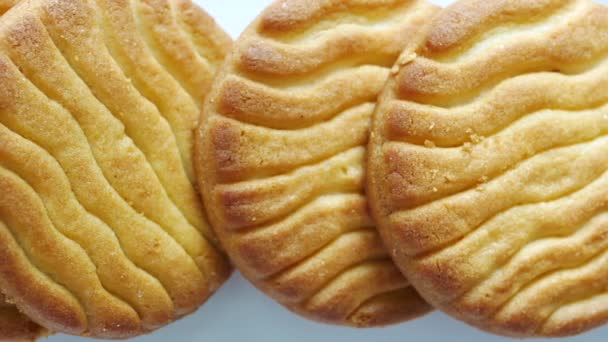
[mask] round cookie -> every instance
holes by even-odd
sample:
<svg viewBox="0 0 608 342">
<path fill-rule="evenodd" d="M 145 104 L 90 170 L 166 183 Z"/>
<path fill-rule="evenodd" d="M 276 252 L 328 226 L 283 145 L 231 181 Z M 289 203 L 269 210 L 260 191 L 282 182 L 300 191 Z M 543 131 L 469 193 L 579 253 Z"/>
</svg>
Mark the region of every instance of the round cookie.
<svg viewBox="0 0 608 342">
<path fill-rule="evenodd" d="M 608 8 L 587 0 L 501 1 L 464 0 L 454 4 L 435 18 L 423 43 L 403 53 L 399 72 L 390 80 L 377 108 L 370 145 L 369 180 L 370 201 L 382 235 L 398 265 L 429 303 L 464 321 L 488 331 L 511 336 L 561 336 L 581 333 L 608 321 L 608 119 Z"/>
<path fill-rule="evenodd" d="M 217 248 L 195 188 L 191 154 L 193 135 L 203 101 L 216 68 L 231 45 L 230 39 L 207 15 L 187 0 L 30 0 L 12 9 L 0 19 L 0 194 L 0 289 L 32 320 L 54 331 L 103 338 L 123 338 L 144 334 L 196 310 L 227 278 L 231 270 L 227 260 Z"/>
<path fill-rule="evenodd" d="M 364 162 L 369 130 L 376 99 L 388 77 L 391 67 L 404 47 L 436 11 L 436 7 L 424 1 L 388 0 L 283 0 L 274 2 L 254 21 L 240 38 L 218 74 L 204 110 L 195 146 L 195 163 L 208 214 L 225 249 L 239 270 L 260 289 L 291 310 L 309 318 L 329 323 L 362 327 L 385 325 L 417 317 L 431 310 L 392 263 L 369 215 L 364 190 Z"/>
</svg>

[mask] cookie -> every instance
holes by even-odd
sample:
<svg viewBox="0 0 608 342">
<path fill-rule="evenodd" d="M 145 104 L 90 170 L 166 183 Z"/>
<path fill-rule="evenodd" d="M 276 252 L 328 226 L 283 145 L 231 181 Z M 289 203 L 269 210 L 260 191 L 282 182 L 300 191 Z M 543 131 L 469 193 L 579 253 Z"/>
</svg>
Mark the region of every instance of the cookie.
<svg viewBox="0 0 608 342">
<path fill-rule="evenodd" d="M 378 105 L 370 142 L 369 181 L 370 201 L 382 235 L 396 262 L 427 301 L 454 316 L 487 331 L 518 337 L 573 335 L 600 325 L 608 320 L 608 112 L 608 8 L 587 0 L 501 1 L 462 0 L 447 9 L 435 19 L 420 47 L 407 50 L 401 57 L 402 67 L 388 85 Z"/>
<path fill-rule="evenodd" d="M 253 284 L 289 309 L 309 318 L 329 323 L 362 327 L 384 325 L 414 318 L 431 310 L 390 260 L 370 217 L 364 192 L 364 163 L 369 130 L 376 99 L 388 77 L 391 67 L 404 47 L 436 11 L 436 7 L 424 1 L 384 0 L 336 0 L 324 1 L 283 0 L 274 2 L 254 21 L 240 38 L 218 74 L 204 110 L 195 145 L 195 163 L 208 214 L 221 242 L 234 263 Z"/>
<path fill-rule="evenodd" d="M 95 1 L 85 0 L 31 0 L 10 10 L 0 20 L 0 193 L 0 290 L 15 302 L 18 308 L 34 321 L 54 331 L 103 338 L 126 338 L 154 330 L 197 309 L 230 274 L 230 266 L 217 247 L 194 185 L 195 180 L 191 156 L 193 133 L 203 101 L 216 68 L 230 46 L 230 39 L 206 14 L 186 0 Z"/>
</svg>

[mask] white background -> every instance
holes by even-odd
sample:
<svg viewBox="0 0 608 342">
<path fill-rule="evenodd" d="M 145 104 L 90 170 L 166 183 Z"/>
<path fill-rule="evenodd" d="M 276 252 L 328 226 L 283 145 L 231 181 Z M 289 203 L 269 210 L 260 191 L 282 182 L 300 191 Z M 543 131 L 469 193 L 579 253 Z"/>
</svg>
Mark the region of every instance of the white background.
<svg viewBox="0 0 608 342">
<path fill-rule="evenodd" d="M 513 341 L 505 338 L 495 337 L 478 331 L 439 313 L 434 313 L 415 321 L 385 328 L 361 330 L 329 326 L 308 321 L 289 312 L 250 286 L 239 274 L 235 274 L 229 282 L 218 291 L 197 313 L 156 332 L 133 340 L 140 342 L 180 342 L 184 341 L 221 342 L 263 341 L 268 342 L 388 342 L 397 341 L 402 342 L 485 341 L 490 342 Z M 241 32 L 272 0 L 194 0 L 213 16 L 230 35 L 236 38 Z M 608 327 L 598 329 L 584 335 L 567 339 L 568 342 L 608 342 Z M 48 339 L 49 342 L 84 342 L 86 339 L 57 335 Z M 453 1 L 433 1 L 445 6 Z M 545 340 L 533 340 L 541 342 Z"/>
</svg>

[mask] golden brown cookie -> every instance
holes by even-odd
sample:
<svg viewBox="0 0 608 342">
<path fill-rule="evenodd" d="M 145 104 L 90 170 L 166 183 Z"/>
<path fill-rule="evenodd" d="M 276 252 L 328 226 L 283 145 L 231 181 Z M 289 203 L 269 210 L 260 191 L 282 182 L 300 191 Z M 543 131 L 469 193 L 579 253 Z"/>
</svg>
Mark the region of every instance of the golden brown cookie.
<svg viewBox="0 0 608 342">
<path fill-rule="evenodd" d="M 429 307 L 402 276 L 386 252 L 369 215 L 364 190 L 364 162 L 371 117 L 377 97 L 388 77 L 391 67 L 407 42 L 412 39 L 438 8 L 424 1 L 390 0 L 334 0 L 326 1 L 283 0 L 275 2 L 262 13 L 241 37 L 219 73 L 205 108 L 195 147 L 196 165 L 210 219 L 228 253 L 238 268 L 258 287 L 291 310 L 313 319 L 330 323 L 362 327 L 384 325 L 416 317 L 429 311 Z"/>
<path fill-rule="evenodd" d="M 401 58 L 402 68 L 390 82 L 378 105 L 370 146 L 369 188 L 372 206 L 382 234 L 398 265 L 421 293 L 432 304 L 469 323 L 488 331 L 515 336 L 559 336 L 577 334 L 608 321 L 608 118 L 608 8 L 587 0 L 501 1 L 464 0 L 453 5 L 436 18 L 420 48 L 406 51 Z"/>
<path fill-rule="evenodd" d="M 0 203 L 0 289 L 17 304 L 18 308 L 36 322 L 54 331 L 105 338 L 123 338 L 149 332 L 197 309 L 230 274 L 230 266 L 216 247 L 195 189 L 191 153 L 193 133 L 204 97 L 209 88 L 215 69 L 230 46 L 230 39 L 207 15 L 187 0 L 31 0 L 5 13 L 0 24 Z"/>
</svg>

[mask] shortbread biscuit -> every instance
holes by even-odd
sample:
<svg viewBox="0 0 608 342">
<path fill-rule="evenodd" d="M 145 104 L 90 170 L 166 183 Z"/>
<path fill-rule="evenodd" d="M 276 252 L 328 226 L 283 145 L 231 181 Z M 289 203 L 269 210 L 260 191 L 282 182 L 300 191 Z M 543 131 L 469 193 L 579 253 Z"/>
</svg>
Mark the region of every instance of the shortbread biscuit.
<svg viewBox="0 0 608 342">
<path fill-rule="evenodd" d="M 362 327 L 388 324 L 416 317 L 431 309 L 411 287 L 391 261 L 370 218 L 364 193 L 364 162 L 371 117 L 377 97 L 388 77 L 392 65 L 406 44 L 436 11 L 436 7 L 424 1 L 390 0 L 283 0 L 274 2 L 243 34 L 218 75 L 204 111 L 195 146 L 195 162 L 210 219 L 233 262 L 255 285 L 291 310 L 313 319 L 330 323 Z"/>
<path fill-rule="evenodd" d="M 370 146 L 369 184 L 370 200 L 383 237 L 397 263 L 419 291 L 432 304 L 473 325 L 489 331 L 512 336 L 559 336 L 577 334 L 608 321 L 608 126 L 608 8 L 586 0 L 523 0 L 501 1 L 464 0 L 450 7 L 435 19 L 423 43 L 401 55 L 402 68 L 390 82 L 378 105 Z"/>
<path fill-rule="evenodd" d="M 230 274 L 230 266 L 216 247 L 195 189 L 191 153 L 192 139 L 202 104 L 216 67 L 230 46 L 230 39 L 209 17 L 187 0 L 29 0 L 5 13 L 0 22 L 0 194 L 0 289 L 30 318 L 53 331 L 107 338 L 123 338 L 149 332 L 197 309 Z"/>
</svg>

